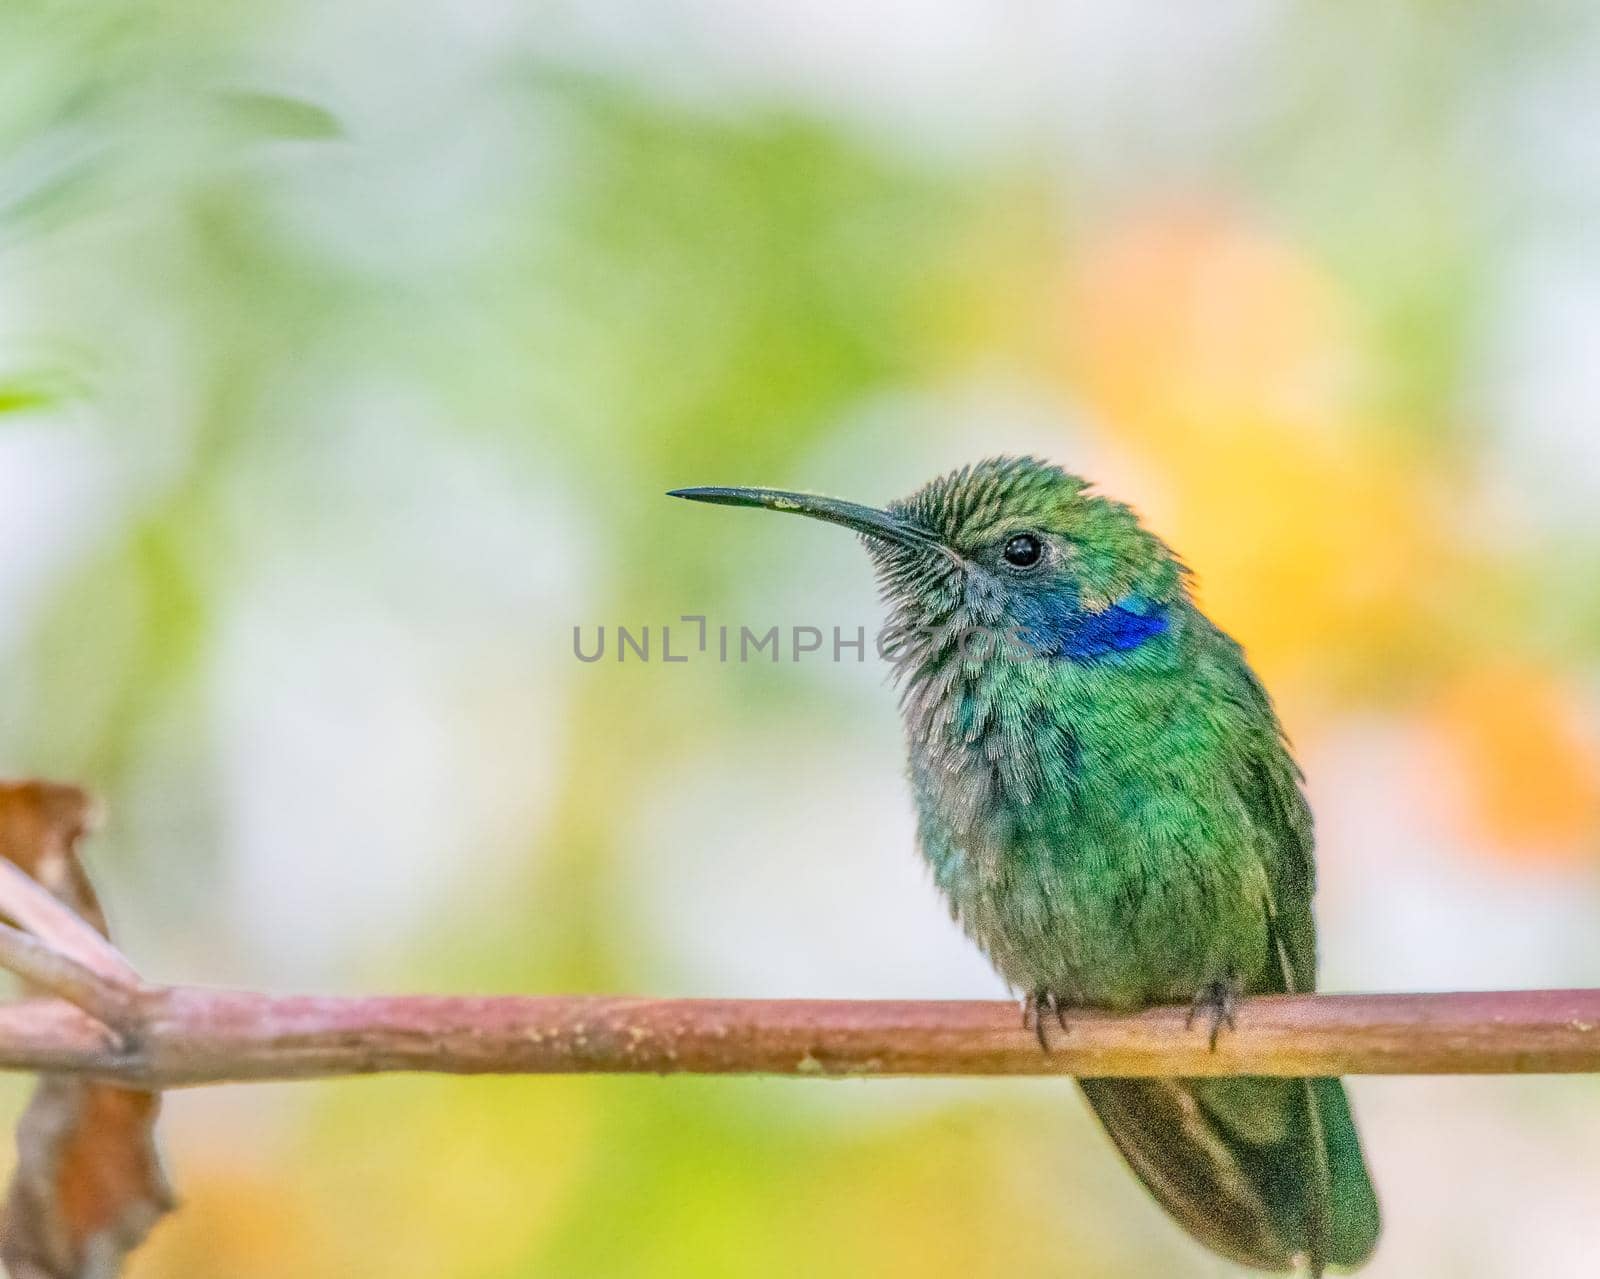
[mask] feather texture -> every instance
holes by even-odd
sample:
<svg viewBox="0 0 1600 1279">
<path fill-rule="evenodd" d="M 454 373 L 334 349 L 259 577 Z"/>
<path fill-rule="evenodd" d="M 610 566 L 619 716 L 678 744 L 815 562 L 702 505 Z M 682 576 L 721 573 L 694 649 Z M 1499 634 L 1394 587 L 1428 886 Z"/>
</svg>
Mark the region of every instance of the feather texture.
<svg viewBox="0 0 1600 1279">
<path fill-rule="evenodd" d="M 1126 507 L 1095 495 L 1081 479 L 1024 458 L 982 464 L 943 478 L 892 509 L 959 554 L 939 559 L 868 541 L 896 625 L 937 637 L 902 653 L 899 668 L 921 847 L 958 920 L 1016 990 L 1115 1009 L 1184 1002 L 1218 984 L 1252 994 L 1315 989 L 1313 824 L 1271 702 L 1240 651 L 1191 601 L 1186 568 Z M 1361 1265 L 1377 1243 L 1379 1213 L 1343 1088 L 1338 1080 L 1230 1079 L 1082 1080 L 1082 1089 L 1113 1141 L 1159 1203 L 1199 1241 L 1240 1263 L 1269 1270 Z M 953 639 L 976 627 L 1013 631 L 1024 641 L 1021 654 L 969 657 Z M 1049 555 L 1036 571 L 1012 571 L 1003 547 L 1020 532 L 1044 541 Z"/>
</svg>

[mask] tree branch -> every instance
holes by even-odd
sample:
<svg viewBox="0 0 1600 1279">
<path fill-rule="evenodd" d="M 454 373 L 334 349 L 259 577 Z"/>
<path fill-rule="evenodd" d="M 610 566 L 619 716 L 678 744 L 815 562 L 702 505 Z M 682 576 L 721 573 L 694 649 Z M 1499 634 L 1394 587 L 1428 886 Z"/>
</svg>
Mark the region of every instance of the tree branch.
<svg viewBox="0 0 1600 1279">
<path fill-rule="evenodd" d="M 0 914 L 66 957 L 110 983 L 132 987 L 138 984 L 138 975 L 125 956 L 75 910 L 60 900 L 11 861 L 0 859 Z"/>
<path fill-rule="evenodd" d="M 7 924 L 0 923 L 0 967 L 45 991 L 69 1002 L 108 1026 L 125 1031 L 133 1031 L 140 1023 L 137 987 L 108 981 L 100 974 L 32 936 Z"/>
<path fill-rule="evenodd" d="M 221 1083 L 337 1077 L 389 1071 L 422 1071 L 457 1074 L 675 1073 L 843 1076 L 1064 1074 L 1089 1076 L 1560 1073 L 1600 1071 L 1600 990 L 1392 995 L 1326 995 L 1254 999 L 1240 1006 L 1236 1031 L 1225 1031 L 1213 1053 L 1201 1028 L 1186 1029 L 1186 1009 L 1157 1009 L 1126 1017 L 1076 1012 L 1045 1054 L 1010 1004 L 991 1002 L 657 1000 L 607 997 L 301 997 L 179 987 L 150 990 L 139 1000 L 142 1022 L 129 1049 L 79 1010 L 48 999 L 0 1005 L 0 1068 L 76 1073 L 151 1089 Z"/>
</svg>

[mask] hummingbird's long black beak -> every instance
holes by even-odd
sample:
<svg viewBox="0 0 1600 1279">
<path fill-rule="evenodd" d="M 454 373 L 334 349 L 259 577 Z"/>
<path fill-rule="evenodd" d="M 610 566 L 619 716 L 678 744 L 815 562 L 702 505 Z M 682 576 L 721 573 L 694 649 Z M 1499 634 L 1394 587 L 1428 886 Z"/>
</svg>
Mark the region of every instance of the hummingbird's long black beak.
<svg viewBox="0 0 1600 1279">
<path fill-rule="evenodd" d="M 934 548 L 939 544 L 928 531 L 886 511 L 824 496 L 759 488 L 731 487 L 700 487 L 672 490 L 668 496 L 715 504 L 761 508 L 798 514 L 844 526 L 864 536 L 914 548 Z"/>
</svg>

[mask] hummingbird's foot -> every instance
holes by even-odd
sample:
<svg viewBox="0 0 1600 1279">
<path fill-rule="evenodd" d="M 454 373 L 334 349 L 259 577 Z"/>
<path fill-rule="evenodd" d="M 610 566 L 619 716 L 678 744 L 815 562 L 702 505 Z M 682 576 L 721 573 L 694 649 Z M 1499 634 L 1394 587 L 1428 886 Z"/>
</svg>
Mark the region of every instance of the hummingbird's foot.
<svg viewBox="0 0 1600 1279">
<path fill-rule="evenodd" d="M 1060 1030 L 1064 1033 L 1069 1029 L 1066 1014 L 1066 1005 L 1055 992 L 1040 988 L 1027 994 L 1023 1000 L 1022 1018 L 1024 1027 L 1033 1030 L 1043 1051 L 1050 1052 L 1050 1045 L 1046 1028 L 1047 1015 L 1055 1020 Z"/>
<path fill-rule="evenodd" d="M 1192 1000 L 1185 1024 L 1187 1030 L 1192 1028 L 1195 1021 L 1203 1013 L 1209 1015 L 1209 1045 L 1211 1052 L 1216 1050 L 1220 1030 L 1225 1025 L 1229 1031 L 1236 1030 L 1236 1013 L 1241 991 L 1239 980 L 1231 975 L 1225 980 L 1212 981 L 1200 989 Z"/>
</svg>

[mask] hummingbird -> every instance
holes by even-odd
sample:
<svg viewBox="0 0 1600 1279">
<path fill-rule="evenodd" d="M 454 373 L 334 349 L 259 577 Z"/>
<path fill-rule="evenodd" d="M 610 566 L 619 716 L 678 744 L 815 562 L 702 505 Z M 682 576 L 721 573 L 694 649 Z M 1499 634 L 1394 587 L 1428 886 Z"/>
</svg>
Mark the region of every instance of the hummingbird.
<svg viewBox="0 0 1600 1279">
<path fill-rule="evenodd" d="M 899 688 L 920 849 L 958 924 L 1024 1002 L 1024 1018 L 1048 1050 L 1047 1024 L 1077 1007 L 1124 1011 L 1175 1003 L 1209 1015 L 1213 1047 L 1242 995 L 1309 992 L 1316 987 L 1313 826 L 1299 771 L 1270 698 L 1237 644 L 1196 606 L 1189 569 L 1129 506 L 1099 494 L 1082 478 L 1032 457 L 1000 457 L 954 471 L 881 510 L 819 495 L 760 488 L 718 487 L 673 490 L 675 498 L 788 512 L 840 525 L 860 535 L 889 613 L 888 652 Z M 1361 1266 L 1378 1241 L 1380 1212 L 1341 1080 L 1252 1077 L 1078 1080 L 1114 1144 L 1160 1205 L 1201 1243 L 1244 1266 L 1277 1272 Z"/>
</svg>

